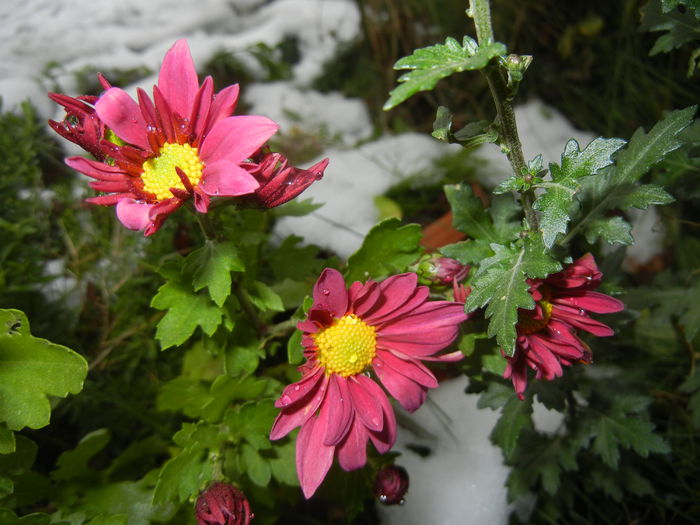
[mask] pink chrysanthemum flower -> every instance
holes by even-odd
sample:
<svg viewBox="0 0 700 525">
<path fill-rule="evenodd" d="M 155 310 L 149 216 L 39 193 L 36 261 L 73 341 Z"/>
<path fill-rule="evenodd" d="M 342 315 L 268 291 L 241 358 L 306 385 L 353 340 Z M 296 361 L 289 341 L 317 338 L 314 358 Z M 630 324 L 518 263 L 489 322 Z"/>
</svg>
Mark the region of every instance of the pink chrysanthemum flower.
<svg viewBox="0 0 700 525">
<path fill-rule="evenodd" d="M 615 333 L 610 327 L 591 318 L 588 313 L 612 313 L 624 310 L 624 303 L 607 295 L 594 291 L 600 284 L 602 276 L 591 254 L 586 254 L 563 270 L 544 279 L 530 280 L 530 293 L 537 304 L 533 310 L 519 310 L 517 329 L 516 351 L 512 357 L 507 357 L 508 363 L 503 377 L 511 379 L 518 397 L 523 400 L 527 382 L 527 367 L 536 371 L 536 379 L 551 380 L 562 375 L 562 365 L 568 366 L 577 361 L 591 363 L 592 354 L 589 347 L 577 337 L 576 331 L 580 329 L 597 336 L 610 336 Z"/>
<path fill-rule="evenodd" d="M 158 230 L 167 216 L 193 196 L 196 210 L 206 214 L 212 197 L 233 197 L 252 194 L 261 186 L 256 177 L 242 167 L 278 129 L 277 124 L 263 116 L 232 116 L 238 97 L 238 85 L 229 86 L 214 95 L 212 78 L 208 76 L 200 86 L 190 52 L 185 40 L 178 40 L 166 54 L 160 70 L 157 84 L 153 89 L 153 101 L 142 89 L 138 89 L 138 103 L 120 88 L 110 87 L 96 100 L 74 99 L 75 103 L 94 104 L 94 111 L 84 110 L 86 123 L 95 126 L 94 115 L 107 130 L 98 128 L 97 135 L 102 135 L 97 146 L 87 150 L 97 154 L 95 161 L 79 157 L 65 159 L 69 166 L 97 180 L 90 185 L 95 189 L 109 194 L 88 199 L 92 204 L 115 205 L 118 218 L 128 229 L 145 230 L 145 236 Z M 75 116 L 80 110 L 68 105 Z M 61 99 L 59 103 L 66 105 L 67 100 Z"/>
<path fill-rule="evenodd" d="M 375 380 L 375 375 L 391 395 L 408 411 L 415 411 L 424 402 L 428 389 L 438 386 L 436 378 L 420 361 L 457 361 L 463 356 L 459 351 L 440 356 L 435 355 L 455 340 L 458 327 L 466 318 L 462 304 L 445 301 L 428 301 L 428 287 L 417 285 L 417 274 L 408 273 L 390 277 L 380 283 L 370 280 L 365 283 L 355 282 L 347 290 L 342 276 L 337 270 L 325 269 L 313 290 L 314 305 L 308 313 L 308 318 L 298 324 L 307 361 L 300 369 L 303 375 L 300 381 L 285 388 L 276 406 L 282 409 L 271 430 L 270 439 L 279 439 L 301 425 L 296 446 L 297 472 L 305 497 L 311 497 L 327 474 L 336 453 L 341 467 L 348 472 L 366 464 L 366 444 L 370 439 L 379 453 L 390 451 L 396 437 L 396 419 L 386 394 Z"/>
</svg>

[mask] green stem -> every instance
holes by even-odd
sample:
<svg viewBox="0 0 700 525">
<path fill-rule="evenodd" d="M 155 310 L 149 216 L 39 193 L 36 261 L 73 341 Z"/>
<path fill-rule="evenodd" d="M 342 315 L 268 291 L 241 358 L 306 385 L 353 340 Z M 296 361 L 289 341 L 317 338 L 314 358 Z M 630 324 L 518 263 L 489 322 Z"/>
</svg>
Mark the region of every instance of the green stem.
<svg viewBox="0 0 700 525">
<path fill-rule="evenodd" d="M 496 108 L 501 138 L 505 146 L 507 156 L 514 174 L 519 177 L 526 173 L 527 167 L 522 150 L 522 146 L 519 137 L 511 97 L 508 91 L 507 81 L 498 65 L 490 65 L 481 71 L 487 80 Z M 479 44 L 484 45 L 495 42 L 491 22 L 490 4 L 489 0 L 470 0 L 469 15 L 473 18 Z M 535 231 L 539 229 L 538 217 L 533 207 L 535 197 L 534 190 L 530 189 L 521 193 L 521 202 L 529 229 Z"/>
<path fill-rule="evenodd" d="M 232 278 L 232 292 L 236 297 L 243 312 L 252 323 L 258 335 L 261 336 L 265 333 L 265 326 L 258 314 L 247 292 L 242 285 L 241 281 L 235 274 Z M 205 214 L 194 212 L 197 218 L 200 226 L 207 240 L 218 243 L 221 239 L 218 231 L 215 227 L 209 216 Z"/>
</svg>

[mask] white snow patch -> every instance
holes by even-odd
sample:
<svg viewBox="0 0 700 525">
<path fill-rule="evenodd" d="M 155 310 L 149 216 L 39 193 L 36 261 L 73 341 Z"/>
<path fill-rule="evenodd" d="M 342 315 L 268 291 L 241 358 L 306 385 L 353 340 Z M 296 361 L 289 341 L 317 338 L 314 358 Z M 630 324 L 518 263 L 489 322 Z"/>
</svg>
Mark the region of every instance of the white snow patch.
<svg viewBox="0 0 700 525">
<path fill-rule="evenodd" d="M 247 103 L 251 105 L 250 113 L 267 116 L 279 124 L 283 134 L 295 128 L 311 133 L 325 133 L 347 145 L 353 145 L 359 141 L 368 138 L 372 132 L 372 126 L 366 106 L 361 100 L 348 98 L 338 93 L 325 94 L 309 90 L 301 90 L 287 82 L 257 83 L 249 86 L 244 95 Z"/>
<path fill-rule="evenodd" d="M 507 523 L 509 512 L 504 484 L 509 470 L 503 465 L 501 451 L 490 442 L 489 435 L 498 418 L 498 412 L 477 409 L 478 395 L 465 395 L 466 377 L 442 382 L 439 388 L 430 392 L 429 401 L 411 416 L 411 420 L 431 433 L 434 437 L 417 437 L 406 429 L 400 428 L 395 448 L 403 454 L 395 462 L 405 467 L 411 477 L 405 505 L 379 508 L 380 516 L 388 525 L 495 525 Z M 424 458 L 407 448 L 406 444 L 417 444 L 430 448 L 431 454 Z"/>
<path fill-rule="evenodd" d="M 378 220 L 378 211 L 374 203 L 374 197 L 383 194 L 388 188 L 409 176 L 431 169 L 433 163 L 438 157 L 459 150 L 459 146 L 445 145 L 425 135 L 416 133 L 406 133 L 401 135 L 385 137 L 348 151 L 335 149 L 325 151 L 323 157 L 329 157 L 331 161 L 322 180 L 312 185 L 302 196 L 325 205 L 317 211 L 305 217 L 284 217 L 276 226 L 275 233 L 283 237 L 293 234 L 301 235 L 306 241 L 334 251 L 342 257 L 347 257 L 359 248 L 365 235 Z"/>
</svg>

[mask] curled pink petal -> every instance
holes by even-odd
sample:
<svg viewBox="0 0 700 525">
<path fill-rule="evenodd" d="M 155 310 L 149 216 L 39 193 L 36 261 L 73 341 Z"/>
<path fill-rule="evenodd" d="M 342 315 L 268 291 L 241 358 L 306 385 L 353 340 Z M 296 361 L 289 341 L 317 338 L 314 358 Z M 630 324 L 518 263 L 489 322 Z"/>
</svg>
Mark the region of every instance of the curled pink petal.
<svg viewBox="0 0 700 525">
<path fill-rule="evenodd" d="M 99 99 L 95 105 L 96 112 L 101 121 L 121 139 L 126 142 L 144 149 L 149 149 L 146 124 L 138 105 L 126 92 L 119 88 L 109 88 Z"/>
<path fill-rule="evenodd" d="M 134 230 L 143 230 L 151 223 L 150 212 L 153 206 L 152 204 L 138 202 L 132 199 L 121 199 L 116 205 L 116 213 L 118 218 L 123 225 L 129 229 Z"/>
</svg>

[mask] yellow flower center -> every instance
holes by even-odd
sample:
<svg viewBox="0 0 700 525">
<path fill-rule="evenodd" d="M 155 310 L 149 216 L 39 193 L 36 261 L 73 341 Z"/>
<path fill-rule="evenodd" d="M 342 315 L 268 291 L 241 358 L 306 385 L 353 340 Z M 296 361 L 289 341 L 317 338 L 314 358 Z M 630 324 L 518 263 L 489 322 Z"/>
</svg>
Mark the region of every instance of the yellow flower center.
<svg viewBox="0 0 700 525">
<path fill-rule="evenodd" d="M 316 345 L 318 361 L 323 365 L 327 374 L 334 373 L 345 377 L 362 373 L 370 364 L 376 354 L 376 337 L 375 328 L 367 324 L 354 314 L 350 314 L 335 320 L 331 326 L 317 333 L 312 336 Z"/>
<path fill-rule="evenodd" d="M 534 319 L 527 315 L 519 315 L 518 323 L 522 334 L 528 335 L 536 332 L 544 328 L 548 323 L 551 317 L 552 305 L 549 301 L 543 299 L 537 303 L 541 306 L 543 319 Z"/>
<path fill-rule="evenodd" d="M 154 195 L 159 200 L 164 200 L 173 197 L 170 188 L 186 189 L 174 168 L 178 167 L 187 175 L 192 187 L 196 187 L 201 178 L 204 165 L 198 155 L 198 150 L 187 144 L 179 144 L 165 143 L 161 148 L 159 156 L 147 160 L 142 166 L 143 170 L 141 177 L 144 184 L 143 190 Z"/>
</svg>

